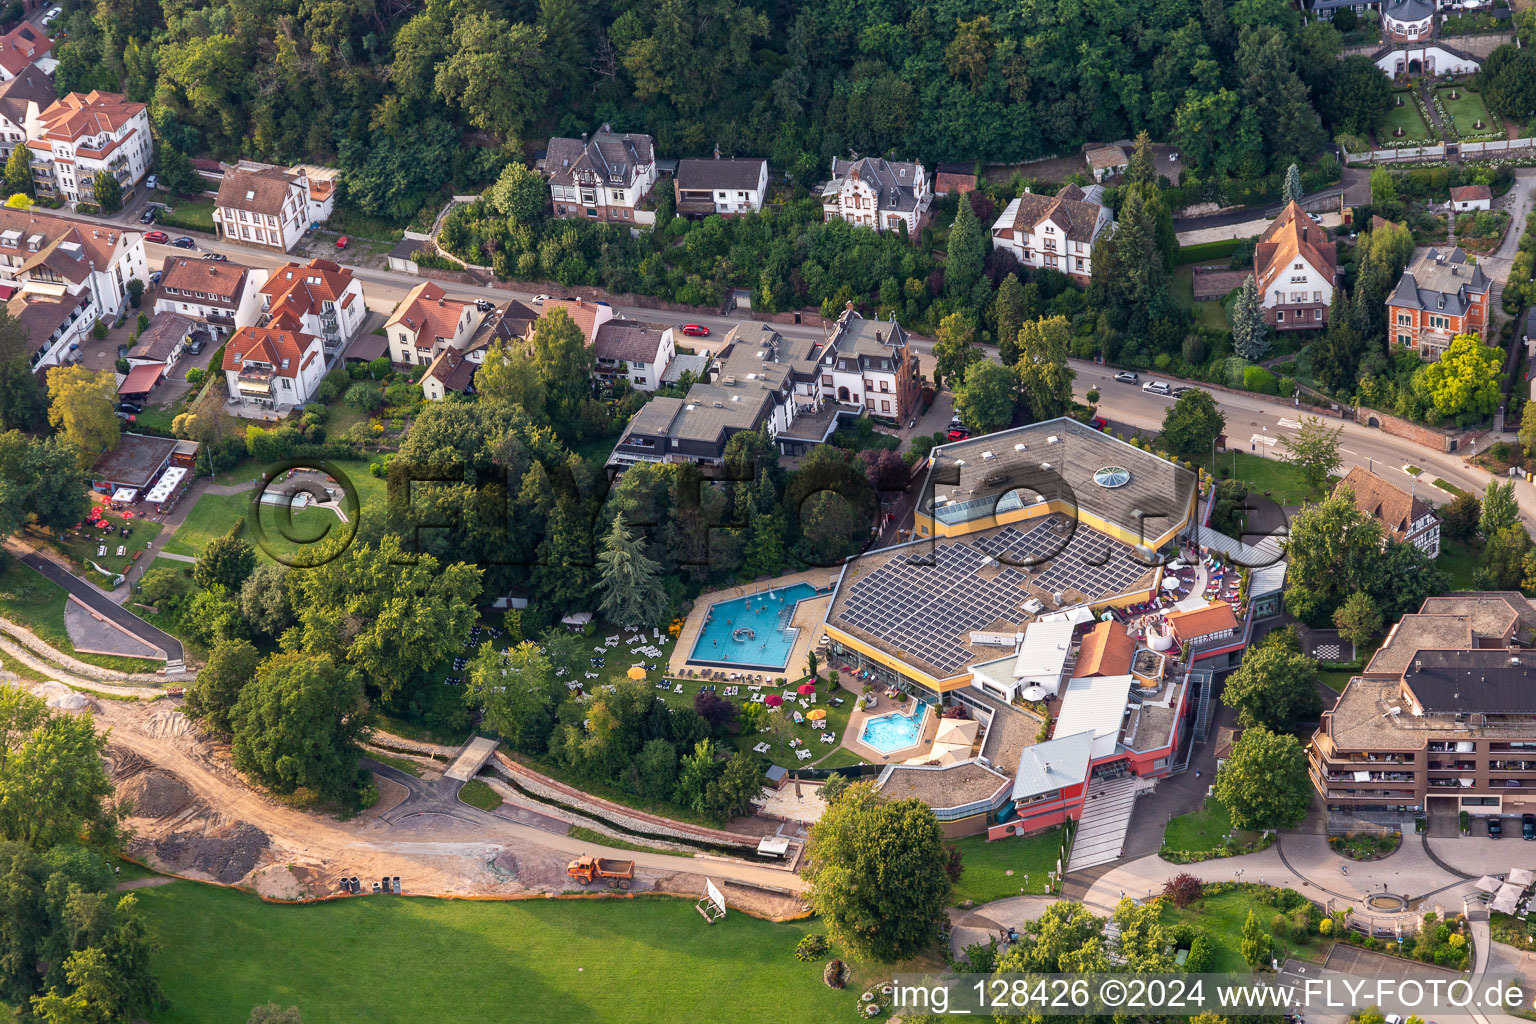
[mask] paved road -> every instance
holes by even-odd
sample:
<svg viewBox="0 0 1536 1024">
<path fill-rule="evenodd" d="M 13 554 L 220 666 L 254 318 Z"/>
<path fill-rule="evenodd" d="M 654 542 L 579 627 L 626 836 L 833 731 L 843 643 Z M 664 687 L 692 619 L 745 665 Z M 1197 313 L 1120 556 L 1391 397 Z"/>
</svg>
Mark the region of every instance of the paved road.
<svg viewBox="0 0 1536 1024">
<path fill-rule="evenodd" d="M 444 815 L 470 824 L 493 825 L 492 819 L 513 822 L 562 836 L 569 834 L 571 823 L 516 805 L 505 804 L 492 813 L 464 803 L 458 796 L 465 782 L 442 777 L 432 780 L 424 779 L 365 756 L 359 761 L 373 772 L 398 783 L 407 790 L 407 798 L 381 816 L 392 825 L 419 814 Z"/>
<path fill-rule="evenodd" d="M 18 559 L 77 597 L 92 609 L 152 646 L 160 649 L 166 654 L 168 665 L 184 664 L 185 653 L 180 641 L 116 604 L 98 589 L 73 575 L 55 563 L 33 552 L 15 552 Z"/>
<path fill-rule="evenodd" d="M 1451 495 L 1403 471 L 1405 465 L 1415 465 L 1466 490 L 1482 493 L 1493 475 L 1463 462 L 1469 452 L 1441 453 L 1373 428 L 1324 416 L 1330 426 L 1344 426 L 1341 450 L 1345 470 L 1360 465 L 1438 504 L 1450 499 Z M 1226 418 L 1228 447 L 1264 457 L 1278 457 L 1283 451 L 1276 439 L 1296 432 L 1302 416 L 1316 414 L 1307 409 L 1290 406 L 1260 397 L 1212 390 L 1213 397 Z M 1073 359 L 1072 366 L 1078 375 L 1073 388 L 1080 402 L 1091 387 L 1100 390 L 1099 414 L 1110 420 L 1113 426 L 1158 431 L 1172 399 L 1142 391 L 1140 386 L 1114 382 L 1112 368 Z M 1536 488 L 1519 481 L 1515 490 L 1524 515 L 1536 521 Z M 1156 379 L 1180 383 L 1174 377 L 1144 375 L 1141 383 Z M 1193 386 L 1203 386 L 1197 381 L 1186 381 Z"/>
</svg>

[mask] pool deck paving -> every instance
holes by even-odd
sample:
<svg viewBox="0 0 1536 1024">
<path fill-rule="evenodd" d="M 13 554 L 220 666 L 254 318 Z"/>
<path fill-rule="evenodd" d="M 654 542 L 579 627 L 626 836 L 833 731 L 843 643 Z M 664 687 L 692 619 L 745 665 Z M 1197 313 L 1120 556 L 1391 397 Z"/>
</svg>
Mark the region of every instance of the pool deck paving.
<svg viewBox="0 0 1536 1024">
<path fill-rule="evenodd" d="M 710 668 L 717 670 L 747 672 L 796 679 L 802 675 L 806 657 L 816 645 L 822 630 L 830 595 L 801 600 L 789 625 L 799 627 L 799 634 L 782 669 L 747 666 L 726 666 L 708 659 L 692 660 L 693 649 L 711 609 L 718 603 L 805 583 L 820 588 L 834 585 L 839 575 L 836 570 L 820 568 L 773 579 L 716 591 L 700 596 L 687 616 L 668 663 L 667 674 L 674 677 L 686 677 L 686 669 Z"/>
<path fill-rule="evenodd" d="M 910 700 L 903 704 L 898 704 L 893 700 L 882 697 L 876 707 L 867 711 L 856 708 L 851 712 L 848 724 L 839 740 L 842 746 L 873 764 L 898 764 L 931 750 L 938 727 L 938 714 L 930 713 L 926 715 L 917 743 L 887 753 L 860 741 L 865 724 L 868 720 L 893 713 L 912 713 L 915 702 Z"/>
</svg>

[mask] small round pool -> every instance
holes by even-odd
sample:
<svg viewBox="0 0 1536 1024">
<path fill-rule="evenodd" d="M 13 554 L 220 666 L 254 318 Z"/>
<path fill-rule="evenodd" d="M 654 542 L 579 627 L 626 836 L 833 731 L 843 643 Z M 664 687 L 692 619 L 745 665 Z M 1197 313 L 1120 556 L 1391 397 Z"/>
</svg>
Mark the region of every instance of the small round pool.
<svg viewBox="0 0 1536 1024">
<path fill-rule="evenodd" d="M 919 740 L 927 712 L 927 705 L 922 703 L 917 711 L 910 715 L 900 712 L 891 712 L 870 718 L 865 722 L 860 734 L 860 742 L 886 754 L 915 745 Z"/>
</svg>

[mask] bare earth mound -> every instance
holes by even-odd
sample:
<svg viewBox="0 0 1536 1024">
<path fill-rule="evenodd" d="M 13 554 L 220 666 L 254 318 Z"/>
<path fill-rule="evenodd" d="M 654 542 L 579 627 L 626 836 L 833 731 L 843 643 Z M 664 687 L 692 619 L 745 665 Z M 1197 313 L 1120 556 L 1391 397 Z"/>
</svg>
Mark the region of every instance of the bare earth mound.
<svg viewBox="0 0 1536 1024">
<path fill-rule="evenodd" d="M 128 802 L 131 816 L 154 819 L 172 817 L 189 806 L 193 799 L 190 790 L 181 780 L 167 772 L 153 769 L 137 774 L 117 787 L 118 796 Z"/>
<path fill-rule="evenodd" d="M 155 860 L 169 871 L 180 874 L 200 874 L 226 884 L 236 884 L 255 866 L 261 854 L 267 849 L 269 841 L 267 834 L 254 826 L 241 822 L 228 827 L 204 833 L 177 832 L 164 837 L 153 844 Z"/>
</svg>

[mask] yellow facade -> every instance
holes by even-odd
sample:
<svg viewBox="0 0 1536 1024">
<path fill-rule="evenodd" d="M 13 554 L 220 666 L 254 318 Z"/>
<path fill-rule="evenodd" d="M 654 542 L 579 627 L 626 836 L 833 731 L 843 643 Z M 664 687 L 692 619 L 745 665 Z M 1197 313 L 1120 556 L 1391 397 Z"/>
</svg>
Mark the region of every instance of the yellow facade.
<svg viewBox="0 0 1536 1024">
<path fill-rule="evenodd" d="M 1060 500 L 1038 503 L 998 515 L 989 515 L 952 524 L 942 523 L 921 508 L 914 511 L 914 535 L 921 537 L 952 538 L 1055 514 L 1061 514 L 1075 519 L 1081 524 L 1130 546 L 1143 546 L 1152 551 L 1156 551 L 1175 537 L 1186 527 L 1193 513 L 1193 503 L 1160 535 L 1144 538 L 1138 534 L 1093 513 Z"/>
</svg>

